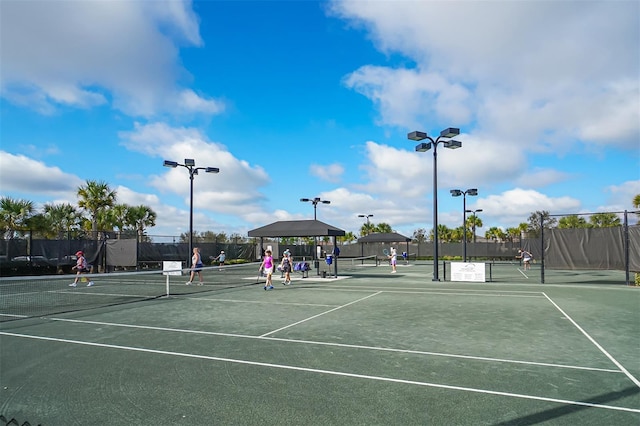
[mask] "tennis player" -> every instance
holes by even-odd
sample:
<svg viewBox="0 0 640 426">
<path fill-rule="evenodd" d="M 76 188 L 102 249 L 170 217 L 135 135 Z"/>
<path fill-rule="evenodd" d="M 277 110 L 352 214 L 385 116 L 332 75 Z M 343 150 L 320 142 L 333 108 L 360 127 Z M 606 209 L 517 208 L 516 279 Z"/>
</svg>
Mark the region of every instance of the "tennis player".
<svg viewBox="0 0 640 426">
<path fill-rule="evenodd" d="M 397 268 L 397 252 L 395 248 L 393 247 L 391 247 L 389 256 L 392 269 L 391 273 L 396 273 L 397 271 L 396 266 Z"/>
<path fill-rule="evenodd" d="M 533 258 L 532 254 L 526 250 L 520 249 L 519 248 L 517 257 L 515 258 L 522 259 L 523 263 L 523 269 L 526 270 L 531 269 L 531 262 Z"/>
<path fill-rule="evenodd" d="M 200 251 L 198 247 L 194 247 L 193 250 L 191 271 L 189 280 L 185 285 L 192 285 L 196 272 L 199 277 L 199 281 L 198 285 L 203 285 L 202 269 L 204 265 L 201 256 Z"/>
<path fill-rule="evenodd" d="M 75 255 L 77 258 L 76 265 L 72 267 L 72 270 L 76 270 L 76 276 L 74 282 L 69 285 L 71 287 L 76 287 L 81 275 L 89 272 L 89 266 L 84 255 L 83 251 L 78 251 Z M 94 285 L 93 281 L 89 280 L 87 287 L 93 286 Z"/>
<path fill-rule="evenodd" d="M 260 265 L 259 271 L 263 271 L 266 276 L 266 282 L 263 290 L 270 290 L 274 288 L 272 284 L 272 276 L 274 268 L 274 262 L 271 250 L 266 250 L 264 258 Z"/>
</svg>

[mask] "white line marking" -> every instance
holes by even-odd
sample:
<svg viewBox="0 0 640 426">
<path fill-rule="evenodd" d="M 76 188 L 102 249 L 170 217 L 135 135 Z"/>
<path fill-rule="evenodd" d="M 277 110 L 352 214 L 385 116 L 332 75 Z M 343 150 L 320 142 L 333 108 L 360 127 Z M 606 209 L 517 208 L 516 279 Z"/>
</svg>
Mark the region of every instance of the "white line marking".
<svg viewBox="0 0 640 426">
<path fill-rule="evenodd" d="M 622 372 L 617 369 L 606 369 L 598 368 L 536 362 L 473 356 L 403 349 L 378 347 L 328 342 L 311 341 L 305 340 L 258 336 L 206 331 L 149 326 L 135 325 L 93 321 L 58 318 L 43 318 L 53 321 L 67 322 L 83 324 L 88 324 L 160 331 L 228 337 L 275 341 L 289 343 L 295 343 L 313 345 L 369 350 L 387 352 L 446 357 L 493 362 L 509 363 L 550 367 L 594 371 L 621 374 Z"/>
<path fill-rule="evenodd" d="M 413 385 L 460 391 L 540 401 L 597 408 L 636 413 L 640 413 L 640 409 L 612 406 L 583 402 L 504 392 L 432 383 L 359 374 L 293 366 L 235 359 L 183 353 L 150 349 L 71 340 L 27 335 L 4 332 L 0 332 L 0 335 L 41 340 L 76 344 L 90 346 L 166 355 L 233 363 L 280 369 L 322 374 L 378 381 Z"/>
<path fill-rule="evenodd" d="M 517 269 L 524 277 L 528 279 L 529 278 L 521 269 L 517 268 Z"/>
<path fill-rule="evenodd" d="M 640 387 L 640 381 L 637 379 L 623 366 L 611 355 L 599 344 L 566 313 L 549 297 L 544 293 L 543 293 L 546 298 L 586 337 L 589 340 L 607 357 L 637 386 Z"/>
<path fill-rule="evenodd" d="M 284 305 L 305 306 L 328 307 L 333 307 L 338 306 L 334 304 L 332 305 L 326 304 L 319 304 L 299 303 L 275 302 L 271 300 L 260 300 L 256 301 L 246 300 L 228 299 L 208 298 L 204 297 L 198 298 L 189 297 L 185 298 L 190 300 L 207 301 L 221 302 L 242 303 L 259 304 L 278 305 Z"/>
<path fill-rule="evenodd" d="M 264 334 L 259 337 L 265 337 L 269 335 L 288 328 L 316 318 L 321 316 L 335 311 L 351 305 L 367 299 L 371 297 L 376 296 L 382 292 L 377 292 L 367 296 L 348 303 L 329 310 L 324 312 L 302 320 L 296 322 Z"/>
</svg>

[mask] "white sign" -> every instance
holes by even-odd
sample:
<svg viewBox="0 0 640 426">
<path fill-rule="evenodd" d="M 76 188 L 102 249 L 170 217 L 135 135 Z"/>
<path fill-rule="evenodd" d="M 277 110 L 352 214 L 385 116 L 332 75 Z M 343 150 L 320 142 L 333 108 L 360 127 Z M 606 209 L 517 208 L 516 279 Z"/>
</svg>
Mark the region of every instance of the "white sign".
<svg viewBox="0 0 640 426">
<path fill-rule="evenodd" d="M 182 262 L 180 261 L 163 261 L 163 275 L 178 275 L 178 276 L 182 275 Z"/>
<path fill-rule="evenodd" d="M 451 281 L 483 282 L 485 282 L 485 263 L 452 262 L 451 263 Z"/>
</svg>

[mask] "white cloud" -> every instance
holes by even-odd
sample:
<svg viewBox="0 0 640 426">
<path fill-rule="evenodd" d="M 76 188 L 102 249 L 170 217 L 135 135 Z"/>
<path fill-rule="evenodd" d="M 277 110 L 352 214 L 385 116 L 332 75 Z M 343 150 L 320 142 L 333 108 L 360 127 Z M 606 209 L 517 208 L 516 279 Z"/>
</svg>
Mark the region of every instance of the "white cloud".
<svg viewBox="0 0 640 426">
<path fill-rule="evenodd" d="M 639 3 L 634 1 L 573 2 L 368 2 L 346 0 L 332 2 L 332 13 L 356 25 L 365 27 L 378 47 L 384 52 L 398 52 L 416 61 L 415 69 L 397 69 L 371 65 L 362 67 L 345 78 L 345 84 L 370 98 L 380 109 L 380 123 L 412 128 L 417 123 L 454 123 L 461 127 L 473 127 L 476 119 L 486 135 L 518 135 L 517 143 L 522 150 L 553 150 L 561 152 L 570 149 L 570 142 L 578 138 L 589 144 L 635 148 L 640 137 L 640 94 Z M 563 16 L 559 26 L 558 16 Z"/>
<path fill-rule="evenodd" d="M 3 2 L 0 20 L 2 35 L 0 94 L 11 102 L 51 115 L 60 104 L 78 108 L 90 108 L 111 102 L 114 107 L 128 114 L 146 116 L 165 111 L 176 113 L 193 112 L 215 114 L 223 109 L 223 104 L 179 87 L 179 81 L 187 74 L 180 66 L 178 45 L 202 46 L 198 22 L 189 1 L 158 1 L 86 2 L 64 1 L 17 1 Z"/>
<path fill-rule="evenodd" d="M 311 164 L 309 168 L 312 175 L 317 177 L 325 181 L 334 183 L 339 181 L 344 172 L 344 167 L 339 164 L 331 164 L 326 166 L 315 164 Z"/>
<path fill-rule="evenodd" d="M 210 141 L 202 132 L 196 129 L 183 127 L 175 128 L 163 123 L 152 123 L 147 125 L 137 124 L 132 132 L 121 132 L 122 143 L 127 149 L 165 160 L 171 160 L 183 164 L 186 158 L 197 159 L 196 167 L 215 167 L 220 169 L 220 174 L 210 174 L 201 169 L 193 182 L 197 195 L 194 199 L 194 208 L 243 217 L 248 217 L 252 211 L 260 210 L 260 204 L 264 196 L 258 191 L 269 182 L 269 177 L 262 167 L 254 166 L 233 156 L 224 145 Z M 184 166 L 166 170 L 164 174 L 150 177 L 150 185 L 165 193 L 173 193 L 182 195 L 188 205 L 190 196 L 188 185 L 189 173 Z"/>
<path fill-rule="evenodd" d="M 84 181 L 74 175 L 64 172 L 57 167 L 53 167 L 49 166 L 44 163 L 22 155 L 16 155 L 8 153 L 4 151 L 0 151 L 0 182 L 2 182 L 2 190 L 3 194 L 15 192 L 31 193 L 75 200 L 78 187 L 85 183 Z"/>
</svg>

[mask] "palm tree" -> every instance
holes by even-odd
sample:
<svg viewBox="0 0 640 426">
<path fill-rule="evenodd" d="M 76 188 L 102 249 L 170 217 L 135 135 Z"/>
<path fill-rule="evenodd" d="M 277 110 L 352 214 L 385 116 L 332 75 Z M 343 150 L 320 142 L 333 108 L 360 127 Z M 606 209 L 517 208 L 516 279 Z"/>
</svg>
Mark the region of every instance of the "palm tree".
<svg viewBox="0 0 640 426">
<path fill-rule="evenodd" d="M 33 201 L 23 200 L 19 200 L 8 197 L 2 197 L 0 200 L 0 224 L 5 237 L 9 239 L 14 239 L 17 234 L 23 234 L 27 227 L 28 219 L 33 215 L 34 209 Z"/>
<path fill-rule="evenodd" d="M 597 213 L 590 216 L 590 223 L 595 227 L 615 227 L 620 226 L 620 218 L 616 214 L 612 213 Z"/>
<path fill-rule="evenodd" d="M 87 180 L 85 185 L 79 186 L 77 193 L 79 199 L 78 206 L 89 213 L 91 225 L 92 236 L 97 237 L 100 214 L 115 204 L 116 196 L 116 191 L 112 190 L 106 182 L 100 181 Z"/>
<path fill-rule="evenodd" d="M 108 214 L 110 224 L 117 230 L 117 239 L 120 239 L 122 233 L 128 225 L 132 225 L 129 220 L 130 214 L 130 207 L 126 204 L 115 204 L 112 208 L 107 211 L 107 216 Z"/>
<path fill-rule="evenodd" d="M 349 231 L 350 232 L 346 232 L 344 236 L 338 236 L 336 240 L 342 244 L 350 243 L 357 240 L 357 237 L 353 232 Z"/>
<path fill-rule="evenodd" d="M 378 223 L 380 224 L 376 225 L 375 232 L 384 233 L 390 233 L 394 232 L 392 228 L 389 224 L 385 223 Z"/>
<path fill-rule="evenodd" d="M 438 228 L 438 242 L 450 242 L 452 239 L 452 230 L 445 225 L 439 223 Z M 430 232 L 430 240 L 434 242 L 434 235 L 433 228 Z"/>
<path fill-rule="evenodd" d="M 491 227 L 485 234 L 485 238 L 488 240 L 494 240 L 495 243 L 504 239 L 506 234 L 500 228 L 496 227 Z"/>
<path fill-rule="evenodd" d="M 471 228 L 473 241 L 475 244 L 476 240 L 476 228 L 480 228 L 484 226 L 482 220 L 476 215 L 474 214 L 468 217 L 467 218 L 467 228 Z"/>
<path fill-rule="evenodd" d="M 512 228 L 507 228 L 506 233 L 507 237 L 509 241 L 514 242 L 517 238 L 519 241 L 521 233 L 521 229 L 517 227 L 510 227 Z"/>
<path fill-rule="evenodd" d="M 558 224 L 558 228 L 564 229 L 571 228 L 588 228 L 589 225 L 584 217 L 573 214 L 571 215 L 565 216 L 559 219 Z"/>
<path fill-rule="evenodd" d="M 632 202 L 635 209 L 640 209 L 640 194 L 636 194 L 638 195 L 635 195 Z M 636 213 L 639 217 L 640 215 L 640 211 L 637 211 Z"/>
<path fill-rule="evenodd" d="M 137 232 L 138 242 L 142 242 L 145 231 L 145 228 L 155 226 L 157 215 L 150 207 L 143 205 L 137 205 L 139 206 L 129 207 L 129 222 L 134 228 Z"/>
<path fill-rule="evenodd" d="M 78 229 L 80 224 L 80 214 L 75 207 L 67 203 L 60 204 L 44 204 L 44 214 L 48 219 L 52 229 L 59 237 L 63 233 Z"/>
<path fill-rule="evenodd" d="M 361 236 L 365 236 L 370 234 L 376 232 L 376 228 L 375 224 L 369 222 L 365 222 L 360 229 L 360 234 Z"/>
</svg>

